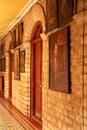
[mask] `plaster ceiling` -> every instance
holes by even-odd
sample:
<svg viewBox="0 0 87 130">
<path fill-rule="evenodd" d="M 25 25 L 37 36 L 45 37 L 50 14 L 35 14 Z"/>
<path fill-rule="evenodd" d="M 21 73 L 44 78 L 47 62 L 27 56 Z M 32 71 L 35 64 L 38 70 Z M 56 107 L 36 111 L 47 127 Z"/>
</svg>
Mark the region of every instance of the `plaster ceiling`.
<svg viewBox="0 0 87 130">
<path fill-rule="evenodd" d="M 18 20 L 20 20 L 24 13 L 24 10 L 26 13 L 26 9 L 29 10 L 29 6 L 33 3 L 34 3 L 38 0 L 0 0 L 0 38 L 1 40 L 12 27 L 15 22 L 16 24 Z"/>
</svg>

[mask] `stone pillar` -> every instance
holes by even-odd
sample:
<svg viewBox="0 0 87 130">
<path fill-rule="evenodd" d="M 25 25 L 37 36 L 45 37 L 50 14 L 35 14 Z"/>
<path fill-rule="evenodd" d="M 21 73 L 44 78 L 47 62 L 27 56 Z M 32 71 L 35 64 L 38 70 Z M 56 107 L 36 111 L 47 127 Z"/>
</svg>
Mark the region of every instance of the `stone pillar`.
<svg viewBox="0 0 87 130">
<path fill-rule="evenodd" d="M 49 48 L 48 41 L 48 37 L 45 33 L 41 33 L 40 35 L 42 39 L 42 118 L 43 126 L 44 126 L 46 121 L 45 120 L 45 116 L 47 113 L 46 114 L 47 102 L 47 97 L 49 82 L 49 67 L 48 69 L 49 65 Z"/>
<path fill-rule="evenodd" d="M 23 46 L 25 50 L 25 69 L 26 81 L 25 92 L 26 94 L 24 98 L 25 100 L 25 108 L 26 108 L 25 112 L 27 116 L 30 116 L 30 55 L 31 47 L 30 49 L 31 42 L 25 42 L 24 41 Z"/>
<path fill-rule="evenodd" d="M 7 100 L 9 97 L 9 75 L 8 77 L 9 73 L 9 52 L 7 52 L 9 51 L 5 52 L 6 64 L 6 69 L 4 77 L 4 96 Z"/>
<path fill-rule="evenodd" d="M 40 35 L 42 39 L 42 85 L 43 87 L 47 87 L 48 85 L 48 76 L 49 78 L 48 71 L 48 66 L 49 54 L 49 50 L 48 52 L 49 48 L 48 43 L 48 37 L 47 36 L 44 32 L 40 34 Z"/>
</svg>

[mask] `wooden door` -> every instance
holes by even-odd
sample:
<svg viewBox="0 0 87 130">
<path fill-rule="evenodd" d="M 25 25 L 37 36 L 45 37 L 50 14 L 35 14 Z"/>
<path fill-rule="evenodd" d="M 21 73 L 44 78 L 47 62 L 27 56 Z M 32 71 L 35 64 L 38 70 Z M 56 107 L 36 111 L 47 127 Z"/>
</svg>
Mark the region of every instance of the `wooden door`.
<svg viewBox="0 0 87 130">
<path fill-rule="evenodd" d="M 0 76 L 0 94 L 2 91 L 2 76 Z"/>
<path fill-rule="evenodd" d="M 31 67 L 30 71 L 31 75 L 30 73 L 31 78 L 29 79 L 31 79 L 30 81 L 31 85 L 30 83 L 31 87 L 31 94 L 30 92 L 31 100 L 30 98 L 31 102 L 31 116 L 41 120 L 42 114 L 42 40 L 40 36 L 40 35 L 42 32 L 42 25 L 40 21 L 38 21 L 35 25 L 35 26 L 32 32 L 31 39 L 32 43 L 31 44 L 31 65 L 30 69 Z"/>
<path fill-rule="evenodd" d="M 41 42 L 37 42 L 35 45 L 35 64 L 34 68 L 35 66 L 34 70 L 35 69 L 34 73 L 35 77 L 35 116 L 39 118 L 41 118 L 42 108 L 41 109 L 42 104 L 41 106 L 42 99 L 41 96 L 42 98 L 41 92 L 42 94 L 42 90 L 41 86 L 42 88 L 41 77 Z"/>
<path fill-rule="evenodd" d="M 31 95 L 31 102 L 32 100 L 31 105 L 31 111 L 32 115 L 41 120 L 42 114 L 42 66 L 41 68 L 42 64 L 42 43 L 41 38 L 38 39 L 32 42 L 32 67 L 31 65 L 32 71 L 32 75 L 31 73 L 32 80 L 31 91 L 32 89 L 31 93 L 32 97 Z"/>
<path fill-rule="evenodd" d="M 13 53 L 9 52 L 9 98 L 10 102 L 12 98 L 12 54 Z"/>
<path fill-rule="evenodd" d="M 0 76 L 0 97 L 4 97 L 4 76 Z"/>
</svg>

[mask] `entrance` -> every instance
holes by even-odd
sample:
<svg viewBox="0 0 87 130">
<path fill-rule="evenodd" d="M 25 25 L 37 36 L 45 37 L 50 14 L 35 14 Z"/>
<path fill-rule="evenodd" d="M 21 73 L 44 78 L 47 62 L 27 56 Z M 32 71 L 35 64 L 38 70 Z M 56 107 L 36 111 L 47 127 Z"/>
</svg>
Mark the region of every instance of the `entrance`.
<svg viewBox="0 0 87 130">
<path fill-rule="evenodd" d="M 0 76 L 0 97 L 4 97 L 4 76 Z"/>
<path fill-rule="evenodd" d="M 34 29 L 37 30 L 33 32 L 35 32 L 33 36 L 34 36 L 31 45 L 32 43 L 31 48 L 31 54 L 32 52 L 31 57 L 31 116 L 37 119 L 41 120 L 42 114 L 42 40 L 39 35 L 41 33 L 42 29 L 42 28 L 41 24 L 37 24 L 36 28 Z"/>
<path fill-rule="evenodd" d="M 9 52 L 9 100 L 11 103 L 12 99 L 12 54 L 13 53 Z"/>
</svg>

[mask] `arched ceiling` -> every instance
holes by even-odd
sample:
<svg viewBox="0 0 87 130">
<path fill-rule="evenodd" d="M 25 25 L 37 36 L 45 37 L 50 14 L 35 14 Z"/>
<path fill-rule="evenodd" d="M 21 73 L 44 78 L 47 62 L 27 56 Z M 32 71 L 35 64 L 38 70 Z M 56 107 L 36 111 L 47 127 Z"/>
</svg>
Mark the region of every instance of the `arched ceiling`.
<svg viewBox="0 0 87 130">
<path fill-rule="evenodd" d="M 17 23 L 18 20 L 21 19 L 21 18 L 24 13 L 24 10 L 26 13 L 26 10 L 30 10 L 29 9 L 33 2 L 34 3 L 38 0 L 0 0 L 0 39 L 2 39 L 7 32 L 11 29 L 14 23 Z"/>
</svg>

